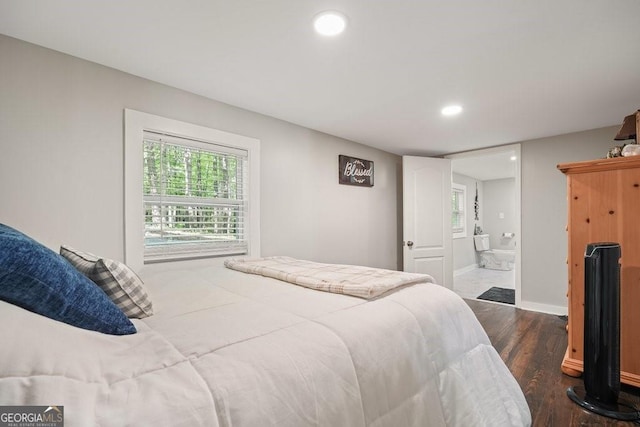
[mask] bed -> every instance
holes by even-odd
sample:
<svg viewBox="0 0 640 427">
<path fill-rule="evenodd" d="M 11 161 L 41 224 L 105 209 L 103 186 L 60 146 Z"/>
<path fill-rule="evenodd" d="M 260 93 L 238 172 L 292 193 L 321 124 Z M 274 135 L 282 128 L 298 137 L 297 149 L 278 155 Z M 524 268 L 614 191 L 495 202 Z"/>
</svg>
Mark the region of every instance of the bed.
<svg viewBox="0 0 640 427">
<path fill-rule="evenodd" d="M 125 335 L 111 335 L 78 328 L 43 316 L 0 300 L 0 405 L 63 405 L 66 426 L 394 426 L 525 426 L 531 423 L 529 410 L 520 387 L 498 355 L 469 307 L 452 291 L 433 283 L 412 284 L 370 299 L 311 289 L 272 278 L 232 270 L 217 262 L 195 261 L 146 266 L 139 274 L 153 302 L 153 316 L 130 320 L 138 332 Z"/>
</svg>

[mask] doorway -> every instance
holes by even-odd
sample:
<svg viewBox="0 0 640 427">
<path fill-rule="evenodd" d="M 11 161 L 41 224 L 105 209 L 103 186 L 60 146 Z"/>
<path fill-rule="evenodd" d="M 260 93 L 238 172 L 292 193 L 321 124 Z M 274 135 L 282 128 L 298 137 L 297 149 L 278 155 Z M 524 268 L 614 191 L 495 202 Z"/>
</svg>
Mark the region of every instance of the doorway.
<svg viewBox="0 0 640 427">
<path fill-rule="evenodd" d="M 478 299 L 481 295 L 499 303 L 507 294 L 515 306 L 521 306 L 520 284 L 521 280 L 521 215 L 520 196 L 521 186 L 520 172 L 521 164 L 519 143 L 505 146 L 454 154 L 445 157 L 451 160 L 452 178 L 452 187 L 453 223 L 458 225 L 453 234 L 453 290 L 465 299 Z M 461 212 L 460 218 L 456 219 L 456 211 Z"/>
</svg>

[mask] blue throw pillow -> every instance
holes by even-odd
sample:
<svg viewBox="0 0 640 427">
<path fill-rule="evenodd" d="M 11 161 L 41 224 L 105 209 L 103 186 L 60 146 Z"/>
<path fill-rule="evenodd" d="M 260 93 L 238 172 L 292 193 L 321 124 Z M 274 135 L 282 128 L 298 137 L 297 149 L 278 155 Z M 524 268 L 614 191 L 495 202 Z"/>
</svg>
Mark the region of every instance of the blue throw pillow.
<svg viewBox="0 0 640 427">
<path fill-rule="evenodd" d="M 119 335 L 134 334 L 136 330 L 133 324 L 102 290 L 77 270 L 61 256 L 13 228 L 0 224 L 0 299 L 45 316 L 78 327 L 108 334 Z"/>
</svg>

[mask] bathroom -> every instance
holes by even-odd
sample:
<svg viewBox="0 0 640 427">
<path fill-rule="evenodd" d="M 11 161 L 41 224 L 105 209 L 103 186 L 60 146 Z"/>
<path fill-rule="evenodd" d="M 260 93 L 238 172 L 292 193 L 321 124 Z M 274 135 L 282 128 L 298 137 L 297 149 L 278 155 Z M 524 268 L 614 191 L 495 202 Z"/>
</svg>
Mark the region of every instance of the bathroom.
<svg viewBox="0 0 640 427">
<path fill-rule="evenodd" d="M 472 156 L 452 159 L 453 249 L 454 290 L 464 298 L 481 299 L 502 303 L 515 304 L 516 275 L 516 255 L 518 247 L 519 213 L 517 182 L 517 150 L 499 150 L 480 156 Z M 491 292 L 498 292 L 497 298 Z"/>
</svg>

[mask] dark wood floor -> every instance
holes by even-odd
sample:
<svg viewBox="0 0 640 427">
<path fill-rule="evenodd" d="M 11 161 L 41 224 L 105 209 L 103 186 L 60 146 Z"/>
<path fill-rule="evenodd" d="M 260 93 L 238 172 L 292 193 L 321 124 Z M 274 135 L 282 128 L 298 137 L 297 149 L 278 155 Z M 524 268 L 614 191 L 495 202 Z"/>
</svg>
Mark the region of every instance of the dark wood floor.
<svg viewBox="0 0 640 427">
<path fill-rule="evenodd" d="M 522 310 L 509 306 L 473 300 L 466 300 L 485 329 L 492 343 L 521 386 L 531 411 L 534 426 L 639 426 L 631 422 L 621 422 L 588 412 L 571 401 L 566 394 L 567 388 L 574 385 L 583 385 L 582 379 L 570 377 L 561 373 L 560 366 L 567 346 L 566 321 L 558 316 Z M 619 399 L 631 402 L 636 408 L 640 408 L 640 389 L 624 386 Z"/>
</svg>

